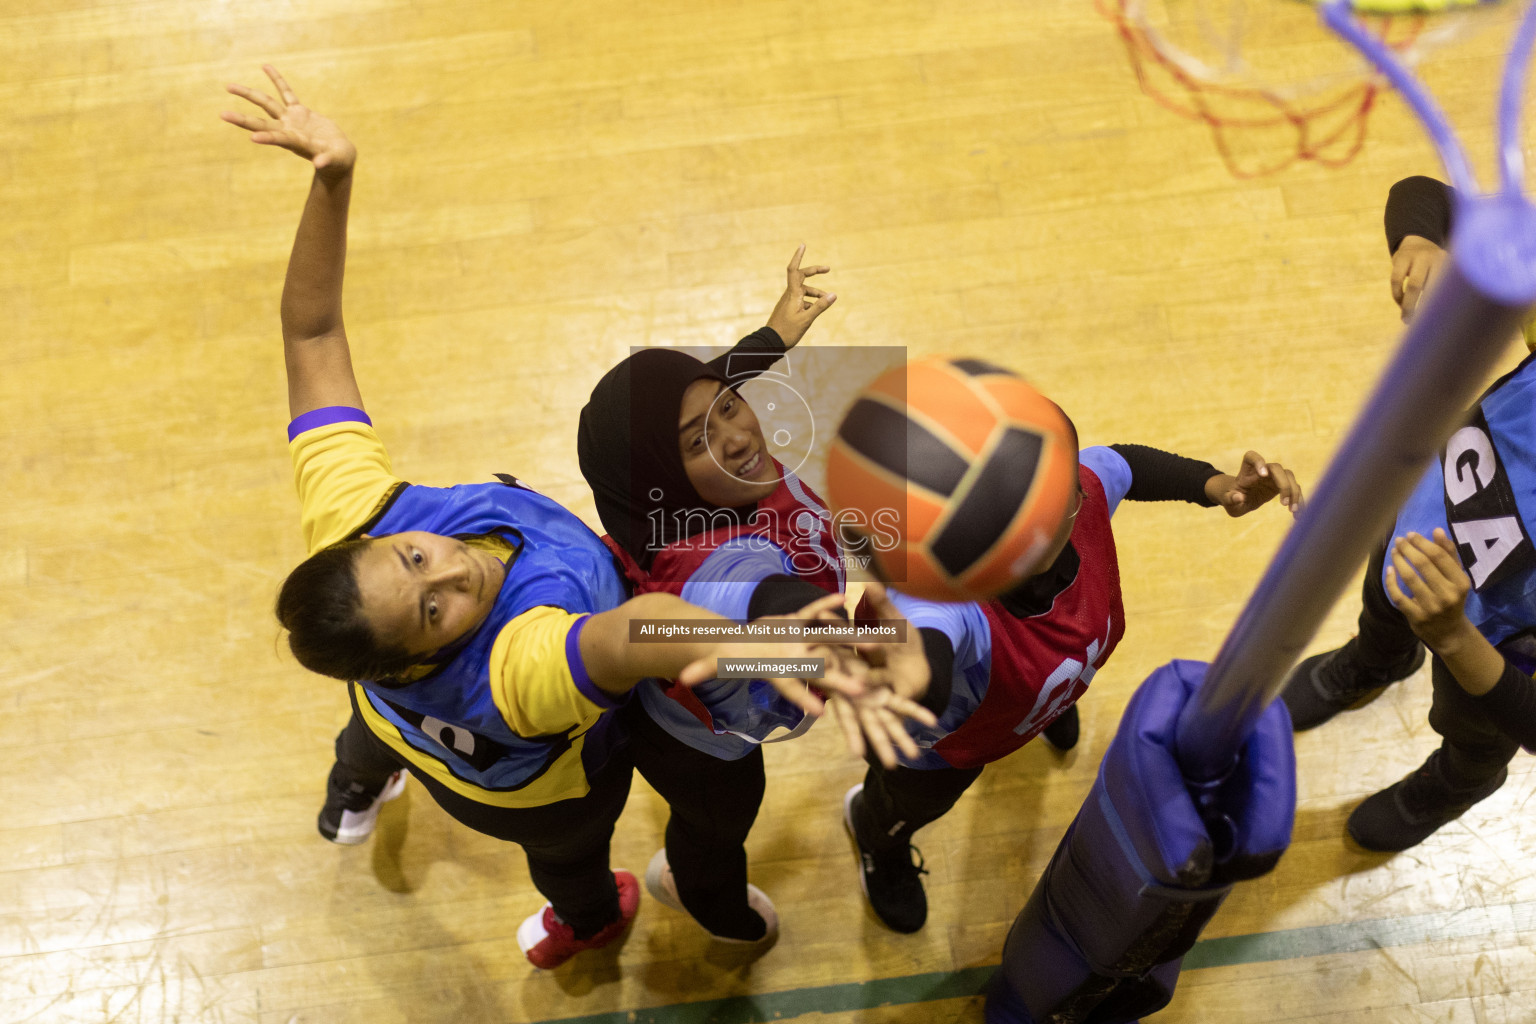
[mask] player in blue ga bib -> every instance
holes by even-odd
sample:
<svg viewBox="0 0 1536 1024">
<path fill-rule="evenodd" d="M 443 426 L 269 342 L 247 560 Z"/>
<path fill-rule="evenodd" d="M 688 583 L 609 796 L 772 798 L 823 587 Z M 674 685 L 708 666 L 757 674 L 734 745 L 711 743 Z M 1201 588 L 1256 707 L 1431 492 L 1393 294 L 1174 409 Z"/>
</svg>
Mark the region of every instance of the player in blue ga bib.
<svg viewBox="0 0 1536 1024">
<path fill-rule="evenodd" d="M 1351 813 L 1346 827 L 1357 843 L 1378 852 L 1407 850 L 1499 789 L 1507 777 L 1507 765 L 1522 745 L 1536 751 L 1536 589 L 1536 550 L 1530 534 L 1536 521 L 1536 356 L 1530 356 L 1490 387 L 1428 469 L 1398 515 L 1392 534 L 1373 554 L 1366 570 L 1358 635 L 1341 648 L 1304 659 L 1288 678 L 1283 694 L 1297 731 L 1317 727 L 1346 709 L 1358 707 L 1421 667 L 1430 649 L 1433 700 L 1428 720 L 1443 741 L 1416 772 L 1370 797 Z M 1447 185 L 1417 176 L 1397 183 L 1389 195 L 1386 217 L 1389 244 L 1394 256 L 1393 290 L 1407 318 L 1440 262 L 1451 225 L 1455 198 Z"/>
</svg>

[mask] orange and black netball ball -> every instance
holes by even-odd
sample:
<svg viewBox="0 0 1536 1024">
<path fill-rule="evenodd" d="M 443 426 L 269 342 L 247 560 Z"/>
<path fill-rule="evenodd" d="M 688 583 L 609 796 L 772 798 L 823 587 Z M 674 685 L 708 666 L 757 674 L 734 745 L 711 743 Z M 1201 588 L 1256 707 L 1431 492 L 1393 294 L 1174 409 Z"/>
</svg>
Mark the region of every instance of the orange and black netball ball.
<svg viewBox="0 0 1536 1024">
<path fill-rule="evenodd" d="M 841 422 L 829 456 L 828 494 L 839 529 L 853 556 L 868 556 L 873 573 L 899 590 L 921 598 L 943 601 L 983 600 L 1002 593 L 1036 571 L 1063 526 L 1077 488 L 1077 450 L 1074 432 L 1062 411 L 1012 371 L 975 359 L 931 356 L 888 371 L 863 390 Z"/>
</svg>

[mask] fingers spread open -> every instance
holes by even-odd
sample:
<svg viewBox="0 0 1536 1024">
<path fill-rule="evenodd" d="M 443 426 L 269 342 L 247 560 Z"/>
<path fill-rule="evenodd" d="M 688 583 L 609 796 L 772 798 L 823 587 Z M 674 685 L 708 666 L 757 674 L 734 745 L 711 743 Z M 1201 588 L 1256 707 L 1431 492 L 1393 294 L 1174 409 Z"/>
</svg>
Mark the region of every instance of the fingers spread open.
<svg viewBox="0 0 1536 1024">
<path fill-rule="evenodd" d="M 916 702 L 904 697 L 892 694 L 886 705 L 892 713 L 931 727 L 936 726 L 938 722 L 936 715 L 931 711 Z"/>
<path fill-rule="evenodd" d="M 291 88 L 281 74 L 271 65 L 263 65 L 263 69 L 271 80 L 286 104 L 292 105 L 300 102 Z"/>
<path fill-rule="evenodd" d="M 1430 560 L 1449 581 L 1465 575 L 1456 548 L 1442 529 L 1437 528 L 1434 532 L 1434 541 L 1423 539 L 1422 549 Z"/>
<path fill-rule="evenodd" d="M 803 256 L 806 246 L 803 242 L 797 249 L 787 266 L 786 271 L 791 284 L 793 284 L 795 275 L 799 272 L 800 262 Z"/>
<path fill-rule="evenodd" d="M 921 752 L 915 741 L 907 731 L 901 719 L 889 708 L 882 708 L 878 713 L 888 734 L 903 756 L 909 759 L 915 759 L 919 757 Z"/>
<path fill-rule="evenodd" d="M 1416 533 L 1411 533 L 1403 546 L 1409 560 L 1439 604 L 1446 606 L 1456 603 L 1462 596 L 1456 581 L 1462 575 L 1458 562 L 1438 545 Z"/>
<path fill-rule="evenodd" d="M 278 118 L 282 117 L 283 106 L 274 99 L 266 94 L 239 84 L 230 84 L 225 87 L 228 92 L 246 99 L 259 107 L 271 117 Z"/>
<path fill-rule="evenodd" d="M 871 748 L 882 765 L 888 769 L 894 769 L 899 763 L 890 739 L 876 709 L 860 708 L 859 713 L 861 727 L 869 742 Z"/>
<path fill-rule="evenodd" d="M 831 698 L 829 702 L 832 707 L 834 715 L 849 751 L 857 757 L 863 757 L 866 751 L 863 734 L 857 719 L 857 713 L 848 699 L 839 695 Z"/>
<path fill-rule="evenodd" d="M 262 118 L 234 111 L 223 111 L 220 116 L 224 121 L 253 132 L 269 130 L 269 122 Z"/>
</svg>

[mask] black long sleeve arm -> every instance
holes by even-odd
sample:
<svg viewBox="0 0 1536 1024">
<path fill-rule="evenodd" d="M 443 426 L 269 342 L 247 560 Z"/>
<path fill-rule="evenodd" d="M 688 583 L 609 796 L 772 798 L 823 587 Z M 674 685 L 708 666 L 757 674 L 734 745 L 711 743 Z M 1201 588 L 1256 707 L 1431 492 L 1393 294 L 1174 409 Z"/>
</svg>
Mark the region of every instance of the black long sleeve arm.
<svg viewBox="0 0 1536 1024">
<path fill-rule="evenodd" d="M 1205 485 L 1211 478 L 1223 474 L 1211 464 L 1146 446 L 1133 444 L 1115 444 L 1108 446 L 1123 458 L 1131 469 L 1132 484 L 1124 497 L 1136 501 L 1165 501 L 1182 500 L 1206 507 L 1213 507 L 1217 504 L 1206 495 Z"/>
<path fill-rule="evenodd" d="M 733 384 L 753 378 L 767 371 L 787 352 L 787 348 L 778 333 L 772 328 L 765 326 L 738 341 L 731 350 L 707 363 L 711 368 L 725 377 Z"/>
<path fill-rule="evenodd" d="M 1453 217 L 1454 189 L 1438 180 L 1423 176 L 1411 176 L 1394 184 L 1389 191 L 1384 216 L 1385 227 L 1390 254 L 1395 254 L 1406 235 L 1417 235 L 1445 248 L 1451 236 Z"/>
<path fill-rule="evenodd" d="M 775 574 L 762 579 L 754 589 L 748 603 L 748 618 L 755 619 L 770 615 L 785 615 L 790 614 L 832 592 L 798 577 L 787 574 Z"/>
<path fill-rule="evenodd" d="M 952 644 L 947 635 L 937 629 L 922 627 L 919 631 L 930 668 L 930 681 L 927 691 L 917 702 L 937 716 L 942 716 L 948 705 L 952 693 L 954 652 Z"/>
<path fill-rule="evenodd" d="M 1493 688 L 1476 699 L 1504 734 L 1520 744 L 1529 752 L 1536 753 L 1536 682 L 1506 659 L 1504 672 Z"/>
</svg>

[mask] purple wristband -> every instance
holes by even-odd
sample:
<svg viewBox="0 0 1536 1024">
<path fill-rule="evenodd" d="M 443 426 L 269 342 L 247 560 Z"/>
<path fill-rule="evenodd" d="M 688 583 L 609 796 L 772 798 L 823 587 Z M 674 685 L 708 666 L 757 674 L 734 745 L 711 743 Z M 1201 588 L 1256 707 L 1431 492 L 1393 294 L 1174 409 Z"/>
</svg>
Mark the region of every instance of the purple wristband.
<svg viewBox="0 0 1536 1024">
<path fill-rule="evenodd" d="M 593 703 L 602 708 L 614 708 L 619 706 L 620 700 L 604 692 L 593 683 L 585 668 L 579 649 L 579 636 L 590 615 L 585 613 L 573 623 L 566 637 L 565 649 L 568 664 L 572 677 L 579 692 Z"/>
</svg>

